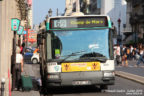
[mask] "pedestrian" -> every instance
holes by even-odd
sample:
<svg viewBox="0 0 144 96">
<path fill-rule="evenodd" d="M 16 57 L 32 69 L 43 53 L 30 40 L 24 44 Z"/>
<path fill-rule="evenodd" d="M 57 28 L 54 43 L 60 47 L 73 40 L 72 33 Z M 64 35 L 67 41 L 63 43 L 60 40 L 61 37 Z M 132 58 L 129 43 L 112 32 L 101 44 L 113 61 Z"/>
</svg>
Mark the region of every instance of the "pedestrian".
<svg viewBox="0 0 144 96">
<path fill-rule="evenodd" d="M 130 48 L 127 47 L 127 59 L 130 60 Z"/>
<path fill-rule="evenodd" d="M 143 55 L 144 51 L 143 49 L 144 49 L 144 48 L 142 48 L 140 49 L 139 50 L 139 54 L 142 55 Z"/>
<path fill-rule="evenodd" d="M 140 56 L 138 60 L 136 65 L 135 65 L 137 68 L 142 61 L 144 65 L 144 46 L 143 48 L 139 50 L 140 55 L 139 53 Z"/>
<path fill-rule="evenodd" d="M 115 53 L 116 55 L 116 60 L 118 67 L 121 63 L 121 54 L 120 47 L 121 46 L 117 45 Z"/>
<path fill-rule="evenodd" d="M 134 48 L 132 47 L 134 46 L 130 45 L 130 59 L 129 57 L 130 61 L 133 57 L 133 53 L 132 53 Z"/>
<path fill-rule="evenodd" d="M 21 52 L 20 52 L 24 57 L 25 47 L 25 43 L 23 43 L 21 47 L 20 46 Z"/>
<path fill-rule="evenodd" d="M 138 52 L 137 48 L 135 47 L 132 52 L 132 60 L 137 60 L 138 56 L 137 58 L 136 55 L 139 55 Z"/>
<path fill-rule="evenodd" d="M 122 66 L 126 66 L 127 67 L 128 66 L 127 55 L 127 49 L 125 45 L 123 45 L 122 52 L 121 51 L 122 55 Z"/>
<path fill-rule="evenodd" d="M 16 52 L 16 63 L 15 67 L 16 75 L 16 79 L 15 83 L 16 83 L 17 90 L 19 90 L 21 86 L 21 72 L 23 72 L 23 57 L 21 53 L 20 55 L 21 50 L 17 45 Z"/>
</svg>

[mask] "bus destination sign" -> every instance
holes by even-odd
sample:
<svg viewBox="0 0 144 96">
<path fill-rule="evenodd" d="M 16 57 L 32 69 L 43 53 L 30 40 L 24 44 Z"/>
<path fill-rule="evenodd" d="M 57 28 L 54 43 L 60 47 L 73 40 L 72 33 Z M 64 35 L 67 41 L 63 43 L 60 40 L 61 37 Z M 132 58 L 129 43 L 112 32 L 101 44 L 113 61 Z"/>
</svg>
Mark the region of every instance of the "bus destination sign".
<svg viewBox="0 0 144 96">
<path fill-rule="evenodd" d="M 50 23 L 51 23 L 50 25 L 50 29 L 63 29 L 78 28 L 87 28 L 102 27 L 108 27 L 108 21 L 106 17 L 70 17 L 68 18 L 51 18 Z"/>
</svg>

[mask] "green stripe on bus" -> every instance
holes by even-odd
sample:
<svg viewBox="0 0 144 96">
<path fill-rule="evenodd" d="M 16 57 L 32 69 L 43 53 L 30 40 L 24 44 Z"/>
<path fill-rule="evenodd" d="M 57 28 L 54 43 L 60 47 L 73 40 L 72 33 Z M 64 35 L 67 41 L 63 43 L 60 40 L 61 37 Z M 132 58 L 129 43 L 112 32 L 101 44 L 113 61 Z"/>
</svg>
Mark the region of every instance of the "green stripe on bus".
<svg viewBox="0 0 144 96">
<path fill-rule="evenodd" d="M 109 26 L 107 27 L 112 28 L 111 22 L 112 21 L 108 20 L 108 24 Z"/>
<path fill-rule="evenodd" d="M 50 30 L 49 25 L 49 23 L 46 23 L 46 30 Z"/>
</svg>

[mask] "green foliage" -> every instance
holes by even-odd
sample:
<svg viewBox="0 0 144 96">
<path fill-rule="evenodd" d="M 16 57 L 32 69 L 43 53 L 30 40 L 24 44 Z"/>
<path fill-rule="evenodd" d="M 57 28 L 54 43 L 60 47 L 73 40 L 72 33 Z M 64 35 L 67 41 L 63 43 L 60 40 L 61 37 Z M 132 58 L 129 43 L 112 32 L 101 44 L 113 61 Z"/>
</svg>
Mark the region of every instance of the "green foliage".
<svg viewBox="0 0 144 96">
<path fill-rule="evenodd" d="M 139 39 L 135 42 L 134 40 L 130 40 L 126 45 L 134 45 L 142 43 L 144 43 L 144 39 L 138 38 Z"/>
<path fill-rule="evenodd" d="M 135 41 L 134 40 L 130 40 L 129 42 L 124 45 L 128 46 L 131 45 L 135 45 Z"/>
<path fill-rule="evenodd" d="M 138 43 L 144 43 L 144 39 L 138 38 Z"/>
</svg>

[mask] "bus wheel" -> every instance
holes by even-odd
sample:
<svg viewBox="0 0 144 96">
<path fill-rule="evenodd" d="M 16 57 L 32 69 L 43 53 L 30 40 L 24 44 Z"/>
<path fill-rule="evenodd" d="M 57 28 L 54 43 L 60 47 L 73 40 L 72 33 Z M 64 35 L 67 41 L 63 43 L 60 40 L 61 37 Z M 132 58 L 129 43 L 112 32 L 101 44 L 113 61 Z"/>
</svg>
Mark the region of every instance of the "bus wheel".
<svg viewBox="0 0 144 96">
<path fill-rule="evenodd" d="M 40 91 L 40 96 L 52 96 L 52 94 L 48 93 L 48 90 L 46 88 L 42 87 L 42 89 Z"/>
</svg>

